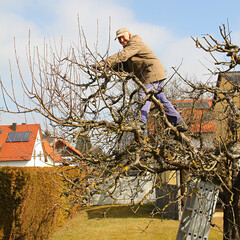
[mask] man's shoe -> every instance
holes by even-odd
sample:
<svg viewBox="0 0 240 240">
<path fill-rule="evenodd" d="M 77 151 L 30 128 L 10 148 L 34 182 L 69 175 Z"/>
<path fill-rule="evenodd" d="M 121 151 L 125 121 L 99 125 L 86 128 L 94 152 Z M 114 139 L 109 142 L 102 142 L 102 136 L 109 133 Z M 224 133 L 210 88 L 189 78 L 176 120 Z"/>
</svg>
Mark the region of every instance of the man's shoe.
<svg viewBox="0 0 240 240">
<path fill-rule="evenodd" d="M 179 132 L 186 132 L 188 129 L 188 127 L 184 121 L 185 120 L 180 120 L 176 127 Z"/>
</svg>

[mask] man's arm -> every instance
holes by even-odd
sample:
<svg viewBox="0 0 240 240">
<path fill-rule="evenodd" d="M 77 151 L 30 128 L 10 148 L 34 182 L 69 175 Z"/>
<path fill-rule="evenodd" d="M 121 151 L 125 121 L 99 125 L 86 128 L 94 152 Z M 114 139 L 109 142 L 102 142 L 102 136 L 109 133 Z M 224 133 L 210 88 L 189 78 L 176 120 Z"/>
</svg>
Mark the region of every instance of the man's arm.
<svg viewBox="0 0 240 240">
<path fill-rule="evenodd" d="M 123 49 L 122 51 L 115 54 L 111 56 L 106 59 L 106 63 L 111 67 L 113 68 L 118 64 L 122 62 L 125 62 L 130 58 L 138 53 L 140 49 L 140 45 L 139 43 L 134 41 L 135 42 L 132 42 Z"/>
</svg>

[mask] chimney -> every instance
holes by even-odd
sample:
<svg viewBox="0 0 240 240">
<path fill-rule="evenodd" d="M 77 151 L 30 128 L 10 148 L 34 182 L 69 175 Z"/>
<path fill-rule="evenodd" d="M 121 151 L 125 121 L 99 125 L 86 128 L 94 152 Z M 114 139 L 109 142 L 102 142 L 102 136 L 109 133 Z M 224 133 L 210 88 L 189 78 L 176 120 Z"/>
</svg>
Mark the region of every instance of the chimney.
<svg viewBox="0 0 240 240">
<path fill-rule="evenodd" d="M 16 131 L 17 123 L 12 123 L 12 131 Z"/>
</svg>

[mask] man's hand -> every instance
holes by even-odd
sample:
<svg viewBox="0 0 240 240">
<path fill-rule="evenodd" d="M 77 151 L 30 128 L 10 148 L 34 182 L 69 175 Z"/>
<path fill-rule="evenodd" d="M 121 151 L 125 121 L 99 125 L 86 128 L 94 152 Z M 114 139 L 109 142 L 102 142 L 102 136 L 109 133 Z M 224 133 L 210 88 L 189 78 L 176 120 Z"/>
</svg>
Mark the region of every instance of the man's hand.
<svg viewBox="0 0 240 240">
<path fill-rule="evenodd" d="M 94 71 L 99 70 L 100 70 L 104 67 L 105 63 L 103 60 L 99 62 L 97 62 L 94 64 L 90 65 L 91 67 Z"/>
<path fill-rule="evenodd" d="M 96 64 L 90 65 L 92 71 L 97 72 L 95 71 L 105 70 L 103 71 L 107 73 L 111 70 L 110 69 L 106 64 L 104 60 L 103 60 L 99 62 L 94 63 Z"/>
</svg>

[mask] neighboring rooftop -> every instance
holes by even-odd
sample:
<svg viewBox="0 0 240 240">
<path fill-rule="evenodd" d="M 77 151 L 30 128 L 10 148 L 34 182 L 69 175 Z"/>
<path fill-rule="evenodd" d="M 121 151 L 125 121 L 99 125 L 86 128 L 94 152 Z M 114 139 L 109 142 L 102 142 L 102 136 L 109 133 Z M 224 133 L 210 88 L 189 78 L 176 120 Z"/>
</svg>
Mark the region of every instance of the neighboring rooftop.
<svg viewBox="0 0 240 240">
<path fill-rule="evenodd" d="M 44 141 L 42 142 L 45 155 L 45 159 L 48 155 L 52 160 L 53 158 L 54 163 L 62 163 L 63 161 L 63 160 L 57 151 L 52 147 L 50 145 L 46 140 L 42 140 Z"/>
<path fill-rule="evenodd" d="M 172 101 L 172 103 L 177 109 L 181 114 L 181 115 L 189 126 L 189 129 L 193 132 L 212 133 L 216 131 L 216 126 L 214 120 L 213 121 L 212 116 L 211 109 L 213 100 L 211 99 L 205 99 L 195 100 L 189 99 L 191 100 L 180 100 Z"/>
<path fill-rule="evenodd" d="M 191 99 L 189 100 L 178 100 L 172 101 L 172 104 L 176 106 L 177 108 L 182 109 L 193 109 L 191 108 L 198 109 L 209 109 L 212 105 L 212 99 L 193 100 Z"/>
<path fill-rule="evenodd" d="M 55 149 L 63 149 L 67 150 L 70 154 L 77 156 L 82 156 L 82 154 L 76 149 L 71 145 L 65 141 L 61 139 L 58 139 L 55 143 Z"/>
<path fill-rule="evenodd" d="M 23 124 L 21 125 L 14 124 L 10 125 L 1 125 L 0 128 L 0 161 L 24 160 L 29 160 L 31 159 L 37 135 L 40 129 L 40 124 Z"/>
</svg>

